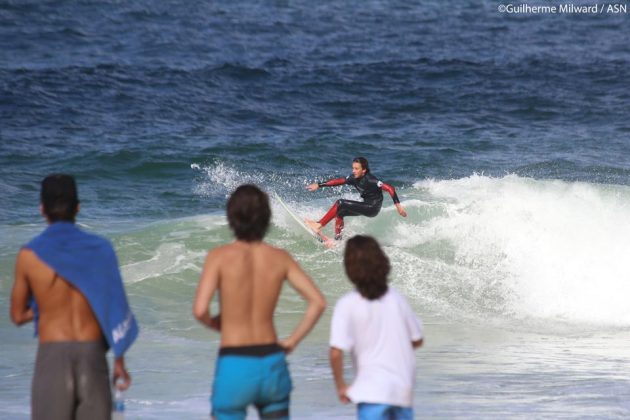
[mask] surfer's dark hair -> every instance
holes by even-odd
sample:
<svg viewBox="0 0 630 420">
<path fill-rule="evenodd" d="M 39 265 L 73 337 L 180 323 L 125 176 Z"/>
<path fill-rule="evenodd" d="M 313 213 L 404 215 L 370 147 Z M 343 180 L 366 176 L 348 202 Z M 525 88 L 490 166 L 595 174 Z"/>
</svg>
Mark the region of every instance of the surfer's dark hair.
<svg viewBox="0 0 630 420">
<path fill-rule="evenodd" d="M 365 157 L 355 157 L 352 162 L 354 163 L 358 163 L 361 165 L 362 169 L 366 170 L 366 174 L 370 172 L 368 161 Z"/>
<path fill-rule="evenodd" d="M 359 293 L 365 298 L 369 300 L 374 300 L 383 296 L 386 292 L 388 288 L 387 283 L 387 277 L 390 271 L 390 263 L 388 258 L 374 238 L 369 236 L 357 235 L 348 240 L 346 245 L 344 257 L 344 264 L 347 276 L 356 287 Z"/>
<path fill-rule="evenodd" d="M 263 239 L 268 228 L 271 215 L 271 211 L 268 196 L 255 185 L 247 184 L 238 187 L 231 195 L 227 203 L 227 216 L 229 225 L 237 239 L 249 242 L 258 241 Z"/>
<path fill-rule="evenodd" d="M 79 204 L 78 195 L 75 179 L 71 175 L 63 174 L 53 174 L 46 177 L 41 183 L 40 201 L 45 215 L 51 223 L 59 221 L 74 221 L 77 213 Z"/>
</svg>

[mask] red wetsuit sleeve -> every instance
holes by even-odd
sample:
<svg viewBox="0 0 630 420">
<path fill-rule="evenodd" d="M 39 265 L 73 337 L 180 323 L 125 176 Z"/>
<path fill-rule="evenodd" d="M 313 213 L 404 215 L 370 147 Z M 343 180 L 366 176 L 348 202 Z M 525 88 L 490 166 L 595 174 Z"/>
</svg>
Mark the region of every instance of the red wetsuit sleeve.
<svg viewBox="0 0 630 420">
<path fill-rule="evenodd" d="M 337 179 L 332 179 L 327 181 L 318 183 L 319 187 L 326 187 L 342 185 L 346 184 L 346 178 L 335 178 Z"/>
<path fill-rule="evenodd" d="M 380 184 L 381 189 L 389 193 L 389 194 L 392 198 L 395 204 L 400 203 L 400 201 L 398 197 L 394 187 L 390 185 L 385 183 L 381 183 L 381 186 Z"/>
</svg>

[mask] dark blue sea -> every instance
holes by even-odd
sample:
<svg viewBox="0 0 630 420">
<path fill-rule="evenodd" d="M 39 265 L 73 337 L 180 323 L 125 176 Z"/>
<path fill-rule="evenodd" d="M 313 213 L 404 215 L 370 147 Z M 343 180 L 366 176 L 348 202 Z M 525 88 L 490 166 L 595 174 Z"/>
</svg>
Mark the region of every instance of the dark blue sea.
<svg viewBox="0 0 630 420">
<path fill-rule="evenodd" d="M 630 289 L 630 7 L 627 12 L 575 13 L 500 13 L 501 1 L 136 1 L 0 0 L 0 307 L 8 312 L 15 257 L 20 246 L 46 226 L 38 209 L 39 181 L 50 172 L 73 173 L 79 185 L 81 225 L 110 237 L 116 247 L 131 301 L 143 330 L 127 361 L 135 382 L 127 396 L 128 418 L 206 418 L 218 336 L 200 328 L 189 315 L 192 298 L 206 251 L 231 239 L 223 214 L 226 196 L 239 184 L 250 181 L 280 195 L 302 217 L 319 218 L 336 198 L 357 198 L 347 186 L 309 193 L 306 184 L 349 174 L 352 157 L 366 156 L 375 175 L 394 186 L 410 216 L 401 219 L 388 198 L 378 218 L 348 218 L 347 233 L 370 233 L 380 240 L 393 263 L 392 284 L 406 294 L 425 323 L 426 347 L 417 352 L 416 415 L 420 418 L 565 418 L 630 417 L 630 307 L 626 302 Z M 292 357 L 294 383 L 293 412 L 295 418 L 353 418 L 354 408 L 338 404 L 327 362 L 330 308 L 316 329 Z M 29 326 L 17 329 L 3 315 L 0 324 L 0 418 L 28 418 L 30 386 L 36 344 Z M 331 306 L 350 286 L 341 268 L 341 251 L 326 251 L 304 236 L 276 202 L 269 242 L 288 249 L 326 293 Z M 280 301 L 277 325 L 282 336 L 298 322 L 301 301 L 288 289 Z M 570 4 L 542 0 L 528 5 Z"/>
</svg>

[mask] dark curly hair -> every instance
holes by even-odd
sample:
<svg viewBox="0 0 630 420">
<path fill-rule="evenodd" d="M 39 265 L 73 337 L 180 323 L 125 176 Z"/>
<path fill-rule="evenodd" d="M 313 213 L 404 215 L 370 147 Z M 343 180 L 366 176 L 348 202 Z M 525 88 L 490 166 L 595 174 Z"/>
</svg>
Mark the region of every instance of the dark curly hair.
<svg viewBox="0 0 630 420">
<path fill-rule="evenodd" d="M 249 242 L 258 241 L 262 240 L 268 228 L 271 215 L 271 211 L 267 195 L 255 185 L 247 184 L 238 187 L 231 195 L 227 203 L 227 216 L 229 224 L 237 239 Z"/>
<path fill-rule="evenodd" d="M 357 235 L 348 240 L 346 245 L 344 257 L 344 262 L 346 273 L 350 280 L 356 287 L 359 293 L 365 298 L 369 300 L 374 300 L 379 298 L 385 294 L 388 288 L 387 283 L 387 277 L 390 271 L 390 263 L 388 258 L 382 250 L 376 240 L 369 236 Z"/>
</svg>

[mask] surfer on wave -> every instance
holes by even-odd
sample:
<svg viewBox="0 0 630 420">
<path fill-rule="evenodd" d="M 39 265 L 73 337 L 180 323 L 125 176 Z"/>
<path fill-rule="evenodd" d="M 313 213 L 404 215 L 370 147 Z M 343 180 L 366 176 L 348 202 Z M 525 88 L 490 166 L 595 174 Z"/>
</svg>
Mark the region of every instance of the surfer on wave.
<svg viewBox="0 0 630 420">
<path fill-rule="evenodd" d="M 345 216 L 355 216 L 360 215 L 374 218 L 381 210 L 383 199 L 383 189 L 389 193 L 400 215 L 405 218 L 407 214 L 402 205 L 393 186 L 384 183 L 371 173 L 369 167 L 367 159 L 363 157 L 358 157 L 352 160 L 352 174 L 344 178 L 338 178 L 318 183 L 313 183 L 307 186 L 308 191 L 314 191 L 321 187 L 327 187 L 343 185 L 350 185 L 355 187 L 364 201 L 358 201 L 342 199 L 337 200 L 329 210 L 318 222 L 311 220 L 305 220 L 306 224 L 315 232 L 320 233 L 321 229 L 335 217 L 335 240 L 341 240 Z"/>
</svg>

